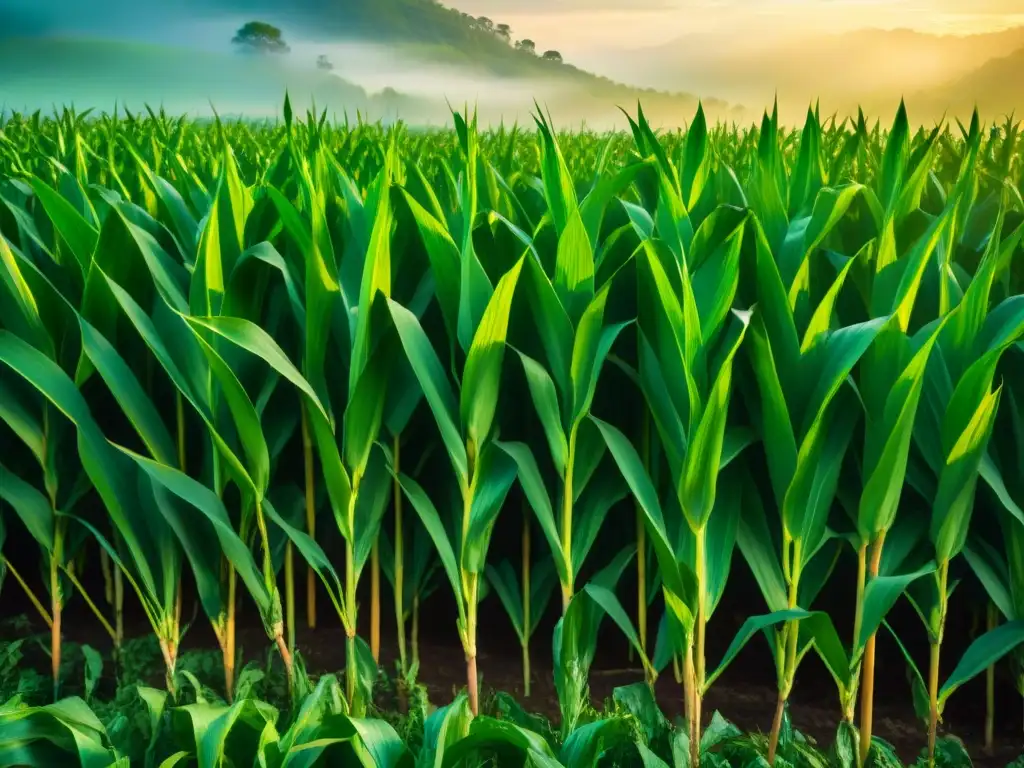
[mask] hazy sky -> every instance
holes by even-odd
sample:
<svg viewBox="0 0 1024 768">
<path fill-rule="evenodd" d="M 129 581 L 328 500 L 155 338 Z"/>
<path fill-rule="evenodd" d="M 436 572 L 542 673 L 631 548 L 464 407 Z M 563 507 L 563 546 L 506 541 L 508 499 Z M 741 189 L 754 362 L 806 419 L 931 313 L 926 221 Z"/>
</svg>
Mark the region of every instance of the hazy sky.
<svg viewBox="0 0 1024 768">
<path fill-rule="evenodd" d="M 510 24 L 517 38 L 530 37 L 541 47 L 558 47 L 565 52 L 590 52 L 601 47 L 638 48 L 662 44 L 689 33 L 744 30 L 752 34 L 765 29 L 800 31 L 824 29 L 838 32 L 867 27 L 910 28 L 942 34 L 962 34 L 995 30 L 1024 23 L 1024 0 L 450 0 L 451 4 L 467 12 Z"/>
</svg>

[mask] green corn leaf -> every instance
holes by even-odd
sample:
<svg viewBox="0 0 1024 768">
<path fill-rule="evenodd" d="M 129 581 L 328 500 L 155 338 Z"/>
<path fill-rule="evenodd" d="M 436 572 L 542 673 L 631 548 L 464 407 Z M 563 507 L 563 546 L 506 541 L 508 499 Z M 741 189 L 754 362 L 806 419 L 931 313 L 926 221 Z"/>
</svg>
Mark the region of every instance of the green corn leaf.
<svg viewBox="0 0 1024 768">
<path fill-rule="evenodd" d="M 651 540 L 666 589 L 688 605 L 695 604 L 691 601 L 694 595 L 692 588 L 687 589 L 677 563 L 673 549 L 668 541 L 664 519 L 656 491 L 636 450 L 621 431 L 613 426 L 591 416 L 591 419 L 600 430 L 622 474 L 645 516 L 645 525 Z"/>
<path fill-rule="evenodd" d="M 633 743 L 628 721 L 624 718 L 613 717 L 586 724 L 572 731 L 561 748 L 559 758 L 566 768 L 596 768 L 602 755 L 616 747 Z"/>
<path fill-rule="evenodd" d="M 436 710 L 427 718 L 424 724 L 423 746 L 417 761 L 417 766 L 436 768 L 441 768 L 445 765 L 446 751 L 458 742 L 468 736 L 473 718 L 468 699 L 464 692 L 459 694 L 451 704 Z"/>
<path fill-rule="evenodd" d="M 749 641 L 756 635 L 766 629 L 790 621 L 799 621 L 809 618 L 812 614 L 802 609 L 796 608 L 777 611 L 764 615 L 751 617 L 746 620 L 731 643 L 718 666 L 707 676 L 702 693 L 706 692 L 714 682 L 725 670 Z"/>
<path fill-rule="evenodd" d="M 543 187 L 548 209 L 551 213 L 556 233 L 560 236 L 568 225 L 568 221 L 578 207 L 577 199 L 572 179 L 553 132 L 542 116 L 534 116 L 541 139 L 541 164 Z"/>
<path fill-rule="evenodd" d="M 962 550 L 965 543 L 973 508 L 974 492 L 978 476 L 978 468 L 993 427 L 1001 390 L 985 394 L 974 410 L 970 420 L 949 453 L 946 464 L 939 476 L 939 485 L 933 505 L 931 536 L 936 548 L 936 555 L 940 563 L 946 562 Z"/>
<path fill-rule="evenodd" d="M 230 367 L 218 353 L 198 333 L 195 338 L 207 359 L 230 411 L 236 429 L 238 433 L 247 464 L 244 470 L 244 480 L 256 497 L 262 499 L 269 485 L 270 471 L 270 460 L 269 451 L 258 414 L 242 385 Z"/>
<path fill-rule="evenodd" d="M 406 354 L 411 364 L 433 414 L 457 476 L 464 487 L 469 483 L 466 450 L 458 424 L 458 406 L 444 370 L 430 342 L 415 316 L 393 300 L 388 300 L 391 314 Z"/>
<path fill-rule="evenodd" d="M 460 296 L 460 258 L 458 248 L 445 227 L 413 198 L 409 193 L 403 190 L 403 194 L 423 241 L 435 279 L 438 302 L 444 318 L 449 338 L 455 338 L 457 334 Z"/>
<path fill-rule="evenodd" d="M 445 751 L 445 765 L 469 764 L 470 759 L 482 760 L 485 754 L 494 754 L 496 759 L 513 763 L 518 763 L 528 756 L 542 765 L 560 765 L 554 758 L 551 748 L 541 735 L 530 731 L 514 723 L 485 716 L 474 718 L 465 737 L 447 747 Z"/>
<path fill-rule="evenodd" d="M 658 172 L 659 186 L 659 197 L 655 215 L 656 233 L 667 245 L 678 264 L 684 264 L 686 260 L 686 248 L 693 238 L 693 226 L 676 184 L 674 174 L 662 168 Z"/>
<path fill-rule="evenodd" d="M 1024 643 L 1024 621 L 1017 620 L 1005 623 L 981 636 L 971 644 L 948 679 L 944 682 L 939 694 L 940 711 L 949 697 L 956 689 L 982 672 Z"/>
<path fill-rule="evenodd" d="M 345 411 L 343 445 L 345 461 L 353 476 L 361 476 L 364 472 L 373 446 L 379 435 L 384 413 L 392 362 L 397 346 L 388 345 L 378 349 L 364 369 L 355 386 Z"/>
<path fill-rule="evenodd" d="M 268 499 L 264 504 L 264 513 L 285 535 L 308 565 L 315 573 L 324 586 L 333 605 L 343 625 L 348 623 L 348 613 L 342 608 L 344 591 L 342 582 L 328 557 L 318 543 L 305 532 L 292 525 L 279 514 Z"/>
<path fill-rule="evenodd" d="M 726 318 L 732 305 L 739 285 L 740 255 L 746 229 L 746 212 L 731 207 L 720 206 L 701 224 L 691 244 L 688 265 L 694 272 L 692 282 L 694 299 L 697 306 L 703 344 L 709 344 Z"/>
<path fill-rule="evenodd" d="M 561 302 L 538 257 L 529 253 L 525 259 L 523 280 L 527 299 L 547 360 L 551 376 L 563 398 L 568 398 L 571 391 L 570 373 L 574 341 L 574 326 Z"/>
<path fill-rule="evenodd" d="M 533 403 L 544 429 L 555 468 L 560 476 L 564 476 L 568 454 L 568 442 L 562 426 L 558 397 L 553 380 L 538 362 L 517 350 L 518 355 L 522 364 Z"/>
<path fill-rule="evenodd" d="M 43 707 L 32 707 L 0 713 L 0 731 L 4 732 L 0 744 L 0 763 L 7 765 L 34 765 L 73 762 L 85 768 L 108 768 L 118 760 L 103 726 L 81 698 L 71 697 Z"/>
<path fill-rule="evenodd" d="M 463 376 L 460 411 L 466 434 L 467 442 L 479 448 L 489 435 L 497 408 L 505 344 L 512 301 L 523 263 L 521 258 L 512 269 L 501 278 L 475 332 L 468 354 Z"/>
<path fill-rule="evenodd" d="M 751 358 L 761 394 L 761 404 L 762 434 L 764 439 L 769 471 L 776 497 L 783 497 L 797 467 L 798 448 L 787 403 L 779 376 L 779 363 L 774 356 L 774 343 L 769 339 L 765 313 L 758 311 L 752 315 L 749 328 Z"/>
<path fill-rule="evenodd" d="M 688 421 L 688 411 L 685 417 L 678 412 L 663 369 L 657 355 L 642 330 L 639 334 L 640 377 L 641 387 L 665 450 L 670 469 L 674 475 L 678 474 L 682 466 L 687 444 L 687 436 L 684 421 Z"/>
<path fill-rule="evenodd" d="M 858 259 L 855 257 L 848 260 L 841 270 L 816 308 L 805 331 L 801 347 L 801 354 L 807 354 L 819 342 L 823 342 L 831 328 L 835 304 L 848 275 L 853 266 L 857 263 Z"/>
<path fill-rule="evenodd" d="M 68 246 L 84 273 L 92 260 L 101 234 L 62 195 L 37 177 L 32 177 L 29 182 L 33 191 L 45 210 L 54 227 Z"/>
<path fill-rule="evenodd" d="M 579 424 L 575 434 L 575 459 L 573 463 L 573 504 L 578 503 L 582 494 L 588 487 L 606 452 L 606 445 L 600 433 L 591 421 L 585 420 Z"/>
<path fill-rule="evenodd" d="M 812 645 L 833 677 L 838 687 L 842 690 L 848 689 L 851 683 L 851 667 L 849 658 L 830 617 L 827 613 L 819 611 L 799 622 L 799 644 L 803 648 Z"/>
<path fill-rule="evenodd" d="M 411 768 L 414 762 L 408 749 L 390 723 L 378 719 L 350 718 L 349 722 L 356 732 L 369 760 L 365 761 L 366 768 Z"/>
<path fill-rule="evenodd" d="M 506 612 L 521 643 L 526 641 L 523 618 L 523 603 L 516 574 L 512 566 L 507 560 L 503 560 L 497 567 L 490 565 L 486 566 L 486 575 L 498 596 Z"/>
<path fill-rule="evenodd" d="M 599 533 L 604 528 L 609 511 L 626 496 L 628 490 L 626 485 L 617 473 L 607 472 L 599 475 L 593 482 L 588 484 L 585 492 L 581 493 L 574 506 L 571 555 L 574 580 L 578 576 Z"/>
<path fill-rule="evenodd" d="M 820 418 L 829 405 L 853 367 L 868 349 L 886 322 L 888 318 L 880 318 L 842 328 L 832 333 L 821 348 L 817 370 L 817 380 L 809 394 L 801 434 L 806 435 Z"/>
<path fill-rule="evenodd" d="M 602 175 L 595 186 L 580 203 L 579 211 L 589 243 L 593 244 L 599 242 L 600 233 L 606 210 L 613 200 L 620 199 L 622 195 L 650 165 L 645 161 L 629 164 L 614 174 Z"/>
<path fill-rule="evenodd" d="M 862 189 L 860 184 L 851 184 L 836 188 L 823 188 L 816 193 L 811 216 L 791 220 L 779 254 L 779 269 L 783 281 L 787 286 L 790 306 L 796 309 L 809 288 L 810 268 L 810 257 L 842 219 Z"/>
<path fill-rule="evenodd" d="M 587 310 L 580 324 L 580 328 L 573 354 L 572 374 L 574 397 L 570 421 L 573 428 L 577 428 L 589 412 L 596 390 L 601 370 L 610 351 L 620 333 L 630 323 L 620 323 L 601 328 L 604 305 L 607 295 L 607 287 L 598 296 Z"/>
<path fill-rule="evenodd" d="M 758 584 L 769 610 L 774 613 L 787 609 L 788 603 L 786 583 L 779 562 L 779 555 L 772 537 L 759 494 L 749 494 L 748 502 L 740 518 L 737 531 L 737 543 Z"/>
<path fill-rule="evenodd" d="M 156 407 L 146 394 L 129 366 L 108 341 L 84 320 L 80 318 L 83 348 L 93 365 L 100 374 L 155 460 L 170 464 L 176 462 L 176 448 Z"/>
<path fill-rule="evenodd" d="M 969 540 L 962 553 L 991 600 L 1003 616 L 1009 619 L 1016 618 L 1009 586 L 1009 575 L 1005 562 L 1001 562 L 1000 554 L 985 542 L 980 540 L 973 542 Z"/>
<path fill-rule="evenodd" d="M 564 229 L 560 232 L 555 265 L 554 288 L 568 316 L 576 324 L 594 295 L 594 278 L 595 272 L 594 251 L 579 211 L 574 209 L 569 215 Z"/>
<path fill-rule="evenodd" d="M 731 389 L 733 359 L 744 337 L 749 319 L 749 313 L 737 314 L 739 329 L 729 340 L 724 359 L 709 394 L 696 429 L 692 434 L 684 463 L 679 492 L 680 503 L 692 529 L 697 530 L 705 526 L 714 506 L 717 475 L 722 462 L 723 448 Z"/>
<path fill-rule="evenodd" d="M 172 713 L 180 723 L 185 723 L 194 740 L 197 764 L 202 768 L 216 768 L 224 762 L 229 736 L 236 745 L 241 730 L 252 731 L 253 737 L 260 733 L 268 720 L 276 716 L 276 711 L 268 712 L 251 699 L 241 699 L 231 706 L 198 703 L 176 708 Z"/>
<path fill-rule="evenodd" d="M 354 392 L 370 359 L 371 353 L 371 321 L 373 304 L 379 292 L 386 298 L 391 294 L 392 275 L 391 232 L 394 218 L 390 203 L 391 163 L 386 162 L 375 183 L 380 185 L 379 198 L 374 214 L 372 229 L 363 263 L 362 278 L 355 320 L 354 340 L 349 368 L 349 391 Z"/>
<path fill-rule="evenodd" d="M 941 323 L 915 354 L 900 374 L 886 396 L 881 422 L 869 418 L 867 426 L 865 469 L 866 478 L 858 512 L 858 524 L 861 536 L 868 540 L 892 526 L 895 520 L 899 501 L 904 483 L 915 418 L 923 389 L 925 372 L 928 360 L 941 328 Z M 887 364 L 883 359 L 872 360 L 874 365 L 883 366 Z M 881 334 L 890 333 L 889 326 Z"/>
<path fill-rule="evenodd" d="M 5 330 L 0 330 L 0 360 L 34 387 L 75 425 L 78 431 L 78 448 L 83 467 L 104 502 L 108 512 L 131 552 L 140 577 L 148 594 L 159 594 L 150 564 L 158 561 L 155 552 L 154 534 L 146 524 L 143 513 L 136 501 L 136 494 L 127 482 L 133 477 L 129 468 L 126 472 L 125 461 L 103 436 L 79 390 L 65 373 L 41 353 Z"/>
<path fill-rule="evenodd" d="M 646 668 L 651 668 L 651 664 L 641 645 L 639 636 L 632 622 L 612 590 L 597 584 L 587 584 L 585 588 L 586 593 L 608 614 L 623 633 L 636 652 Z"/>
<path fill-rule="evenodd" d="M 565 561 L 559 531 L 555 519 L 551 501 L 535 458 L 528 445 L 523 443 L 495 441 L 495 445 L 509 455 L 516 463 L 518 470 L 518 478 L 528 501 L 535 514 L 550 548 L 553 561 L 561 583 L 568 583 L 568 565 Z"/>
<path fill-rule="evenodd" d="M 44 551 L 51 554 L 54 550 L 55 520 L 55 513 L 46 497 L 0 463 L 0 498 L 12 507 L 26 528 Z"/>
<path fill-rule="evenodd" d="M 472 573 L 483 573 L 494 524 L 517 474 L 518 465 L 507 453 L 489 444 L 480 457 L 471 504 L 467 539 L 462 541 L 460 563 L 463 569 Z"/>
<path fill-rule="evenodd" d="M 864 591 L 860 634 L 855 640 L 853 656 L 858 656 L 870 637 L 876 633 L 889 611 L 911 583 L 924 576 L 932 574 L 936 571 L 936 564 L 932 561 L 911 573 L 901 575 L 879 576 L 871 578 L 867 584 Z"/>
<path fill-rule="evenodd" d="M 41 308 L 21 266 L 6 238 L 0 235 L 0 263 L 3 267 L 3 271 L 0 275 L 3 279 L 2 284 L 11 297 L 8 301 L 18 308 L 20 315 L 27 327 L 25 337 L 34 346 L 51 358 L 55 358 L 53 343 L 42 317 Z M 6 323 L 10 322 L 7 315 L 0 315 Z"/>
<path fill-rule="evenodd" d="M 190 314 L 201 316 L 220 314 L 225 290 L 225 275 L 224 260 L 221 247 L 220 223 L 221 219 L 219 197 L 215 199 L 205 219 L 201 222 L 197 257 L 188 297 Z"/>
<path fill-rule="evenodd" d="M 918 292 L 921 286 L 926 267 L 935 251 L 949 223 L 951 208 L 947 205 L 946 210 L 935 219 L 907 253 L 899 259 L 886 265 L 881 248 L 876 263 L 880 271 L 875 277 L 871 300 L 872 317 L 888 315 L 896 316 L 901 331 L 907 331 Z M 890 234 L 894 249 L 895 234 Z"/>
<path fill-rule="evenodd" d="M 187 321 L 193 328 L 209 330 L 265 361 L 272 369 L 296 386 L 306 397 L 324 419 L 328 419 L 328 413 L 311 386 L 297 369 L 274 339 L 264 330 L 255 324 L 242 318 L 222 317 L 188 317 Z"/>
<path fill-rule="evenodd" d="M 641 742 L 637 742 L 636 747 L 641 759 L 643 768 L 672 768 L 663 760 L 647 746 Z"/>
<path fill-rule="evenodd" d="M 464 614 L 464 602 L 462 594 L 458 563 L 447 532 L 435 507 L 418 483 L 402 474 L 399 479 L 403 490 L 415 509 L 435 546 L 452 587 L 461 618 Z"/>
<path fill-rule="evenodd" d="M 826 531 L 827 517 L 836 494 L 842 462 L 852 437 L 852 433 L 859 415 L 848 397 L 837 405 L 834 412 L 817 422 L 802 444 L 796 471 L 782 503 L 784 524 L 793 537 L 802 540 L 802 562 L 806 563 L 812 558 Z"/>
<path fill-rule="evenodd" d="M 223 552 L 234 567 L 264 615 L 270 612 L 272 601 L 268 588 L 253 560 L 248 548 L 235 532 L 223 503 L 212 491 L 175 468 L 164 465 L 122 448 L 122 452 L 130 458 L 154 481 L 202 513 L 212 525 Z"/>
<path fill-rule="evenodd" d="M 741 512 L 745 498 L 755 492 L 747 481 L 742 478 L 743 467 L 738 466 L 724 474 L 716 497 L 714 511 L 709 517 L 705 531 L 706 540 L 705 561 L 705 578 L 703 584 L 706 615 L 710 618 L 724 593 L 729 576 Z"/>
</svg>

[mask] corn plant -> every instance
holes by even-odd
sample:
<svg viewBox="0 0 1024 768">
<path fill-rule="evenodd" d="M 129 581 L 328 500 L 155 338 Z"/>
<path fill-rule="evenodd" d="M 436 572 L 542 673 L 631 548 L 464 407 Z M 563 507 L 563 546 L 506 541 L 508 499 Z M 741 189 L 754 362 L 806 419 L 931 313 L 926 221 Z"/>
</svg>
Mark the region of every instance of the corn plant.
<svg viewBox="0 0 1024 768">
<path fill-rule="evenodd" d="M 638 638 L 628 624 L 628 619 L 614 595 L 614 587 L 635 553 L 631 547 L 625 547 L 587 584 L 586 589 L 575 596 L 556 626 L 553 638 L 554 677 L 562 719 L 561 733 L 566 740 L 583 723 L 591 706 L 589 696 L 588 675 L 596 653 L 599 629 L 606 613 L 611 614 L 630 639 L 633 646 L 638 645 Z"/>
<path fill-rule="evenodd" d="M 1021 589 L 1024 560 L 1024 525 L 1015 506 L 1020 498 L 1019 473 L 1015 471 L 1020 459 L 1021 419 L 1019 385 L 1015 376 L 1007 376 L 1001 415 L 1009 420 L 1011 428 L 995 433 L 990 448 L 999 477 L 1004 480 L 1009 505 L 998 503 L 987 505 L 995 511 L 984 524 L 974 526 L 962 551 L 965 558 L 990 599 L 988 629 L 993 629 L 1000 616 L 1005 621 L 1019 621 L 1024 619 L 1024 596 Z M 1018 651 L 1014 656 L 1014 675 L 1018 691 L 1024 697 L 1024 659 Z M 990 683 L 987 693 L 986 741 L 992 726 L 992 687 Z M 1016 371 L 1019 365 L 1019 354 L 1012 350 L 1005 360 L 1007 371 Z"/>
<path fill-rule="evenodd" d="M 409 682 L 414 678 L 419 665 L 418 638 L 419 603 L 432 589 L 432 577 L 436 563 L 431 560 L 429 540 L 421 528 L 414 529 L 410 534 L 406 533 L 402 490 L 399 478 L 402 473 L 402 443 L 412 417 L 422 399 L 422 391 L 407 359 L 401 358 L 393 364 L 382 418 L 383 438 L 392 474 L 393 539 L 383 528 L 375 544 L 379 560 L 391 585 L 394 599 L 400 670 L 402 679 Z M 421 318 L 433 293 L 423 289 L 431 286 L 426 276 L 412 299 L 413 312 Z M 432 454 L 432 445 L 419 456 L 411 475 L 416 477 Z M 412 664 L 410 668 L 407 644 L 406 620 L 411 618 L 413 623 L 412 640 Z M 406 542 L 412 543 L 411 570 L 406 574 Z"/>
<path fill-rule="evenodd" d="M 687 637 L 681 648 L 686 667 L 687 709 L 691 725 L 690 749 L 699 748 L 700 703 L 705 687 L 704 637 L 707 618 L 721 592 L 727 570 L 712 575 L 722 581 L 710 584 L 707 562 L 728 563 L 734 541 L 730 535 L 717 536 L 708 552 L 708 524 L 714 512 L 717 475 L 750 439 L 741 431 L 725 437 L 733 359 L 746 331 L 747 315 L 730 316 L 730 309 L 737 287 L 739 253 L 745 222 L 724 209 L 709 216 L 687 248 L 687 259 L 680 264 L 669 246 L 661 249 L 648 240 L 638 265 L 642 276 L 639 357 L 639 379 L 665 450 L 678 506 L 692 540 L 693 552 L 684 559 L 694 579 L 695 601 L 675 616 Z M 692 281 L 708 279 L 718 291 L 704 294 L 698 305 Z M 683 536 L 673 548 L 675 558 L 691 545 Z M 663 176 L 663 195 L 680 202 Z M 643 465 L 634 453 L 628 458 L 629 466 Z M 638 499 L 634 480 L 625 473 Z M 727 524 L 717 530 L 724 534 L 731 526 Z M 625 447 L 625 440 L 618 439 L 616 444 Z"/>
<path fill-rule="evenodd" d="M 975 308 L 986 305 L 991 281 L 975 279 L 939 337 L 938 354 L 930 361 L 926 381 L 926 416 L 915 425 L 915 440 L 924 460 L 919 483 L 931 506 L 929 533 L 937 567 L 928 589 L 913 594 L 914 603 L 927 628 L 931 650 L 927 680 L 929 708 L 929 759 L 933 762 L 937 728 L 945 700 L 956 686 L 939 686 L 940 657 L 950 593 L 954 585 L 949 582 L 949 564 L 964 549 L 975 502 L 975 489 L 1000 401 L 1001 389 L 992 387 L 998 361 L 1019 335 L 1023 327 L 1014 298 L 1007 299 L 986 316 Z M 999 648 L 1000 657 L 1010 649 Z"/>
<path fill-rule="evenodd" d="M 451 385 L 433 347 L 414 314 L 391 300 L 389 308 L 403 347 L 424 392 L 424 397 L 437 423 L 454 472 L 462 504 L 454 535 L 450 534 L 433 503 L 419 485 L 409 477 L 402 476 L 402 486 L 434 542 L 454 592 L 459 611 L 458 629 L 466 657 L 469 703 L 474 715 L 479 711 L 476 660 L 477 609 L 481 576 L 485 568 L 486 553 L 495 518 L 516 475 L 515 466 L 494 442 L 495 417 L 509 313 L 524 257 L 498 281 L 474 332 L 463 371 L 458 408 Z"/>
<path fill-rule="evenodd" d="M 524 490 L 550 546 L 561 586 L 563 612 L 574 594 L 574 582 L 596 532 L 617 496 L 610 487 L 594 487 L 594 492 L 583 496 L 604 454 L 604 443 L 587 419 L 603 366 L 626 322 L 606 323 L 605 316 L 616 268 L 601 270 L 602 260 L 596 256 L 606 207 L 614 193 L 627 187 L 645 165 L 632 164 L 617 175 L 598 180 L 582 201 L 578 201 L 571 176 L 547 120 L 536 118 L 541 141 L 542 184 L 557 239 L 552 278 L 545 272 L 541 255 L 536 252 L 535 241 L 523 235 L 530 251 L 525 266 L 524 287 L 546 361 L 546 366 L 517 348 L 535 410 L 543 427 L 552 465 L 560 480 L 560 492 L 552 501 L 531 448 L 525 443 L 507 443 L 502 446 L 517 463 Z"/>
<path fill-rule="evenodd" d="M 401 533 L 403 543 L 401 572 L 398 565 L 399 548 L 393 545 L 390 538 L 382 531 L 380 544 L 382 568 L 395 593 L 396 605 L 396 625 L 398 632 L 399 668 L 403 683 L 410 683 L 416 679 L 420 666 L 419 638 L 420 606 L 438 587 L 437 571 L 439 564 L 429 535 L 422 528 L 416 527 L 407 533 Z M 396 516 L 396 541 L 404 523 L 399 525 Z"/>
<path fill-rule="evenodd" d="M 518 638 L 522 649 L 523 695 L 529 699 L 531 686 L 530 641 L 544 613 L 553 593 L 556 580 L 556 573 L 552 562 L 545 558 L 533 563 L 530 544 L 531 540 L 529 518 L 524 516 L 522 543 L 521 575 L 517 577 L 515 567 L 507 560 L 503 560 L 496 566 L 488 565 L 486 571 L 487 577 L 507 613 Z"/>
<path fill-rule="evenodd" d="M 2 338 L 2 360 L 14 371 L 23 377 L 72 421 L 78 431 L 79 451 L 84 467 L 125 544 L 129 555 L 123 559 L 95 527 L 80 519 L 104 547 L 112 559 L 125 573 L 140 599 L 163 653 L 169 690 L 174 691 L 174 673 L 180 636 L 180 627 L 176 607 L 176 593 L 182 553 L 175 533 L 190 530 L 198 534 L 196 523 L 183 523 L 183 512 L 176 499 L 189 500 L 200 499 L 198 506 L 208 516 L 207 547 L 219 544 L 242 572 L 264 615 L 272 615 L 272 600 L 255 571 L 247 549 L 235 535 L 222 508 L 218 508 L 207 498 L 202 498 L 202 487 L 176 470 L 114 446 L 106 440 L 71 380 L 51 361 L 21 340 L 5 332 Z M 172 496 L 162 493 L 165 488 Z"/>
<path fill-rule="evenodd" d="M 781 556 L 776 552 L 765 516 L 746 515 L 740 525 L 738 542 L 773 613 L 790 612 L 810 606 L 834 559 L 828 547 L 827 519 L 835 495 L 840 467 L 851 439 L 857 412 L 842 384 L 874 340 L 887 318 L 867 321 L 831 331 L 832 304 L 848 273 L 841 270 L 812 315 L 805 311 L 801 326 L 792 299 L 806 300 L 807 294 L 795 283 L 787 289 L 763 229 L 755 232 L 759 299 L 758 308 L 751 321 L 751 359 L 762 400 L 760 416 L 772 489 L 781 524 Z M 803 649 L 800 639 L 800 620 L 790 617 L 774 635 L 773 647 L 778 673 L 779 698 L 769 744 L 769 762 L 773 761 L 784 710 Z M 836 222 L 844 197 L 848 203 L 851 190 L 821 189 L 814 206 L 825 211 L 800 224 Z M 819 228 L 808 228 L 799 242 L 795 268 L 806 270 L 814 240 L 826 236 Z M 811 632 L 835 633 L 831 626 L 814 621 Z M 845 679 L 849 671 L 830 670 Z M 809 569 L 814 576 L 806 581 L 801 578 Z"/>
</svg>

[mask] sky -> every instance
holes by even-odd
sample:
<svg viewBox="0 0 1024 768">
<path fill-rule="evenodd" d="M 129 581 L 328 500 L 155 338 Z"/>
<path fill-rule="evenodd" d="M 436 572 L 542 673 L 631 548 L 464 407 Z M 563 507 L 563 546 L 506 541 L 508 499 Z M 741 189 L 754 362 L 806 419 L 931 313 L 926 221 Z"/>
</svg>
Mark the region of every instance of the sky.
<svg viewBox="0 0 1024 768">
<path fill-rule="evenodd" d="M 635 49 L 661 45 L 688 34 L 748 30 L 752 34 L 765 30 L 804 32 L 820 30 L 839 32 L 866 27 L 887 28 L 908 28 L 939 34 L 965 34 L 992 31 L 1024 24 L 1024 0 L 450 0 L 458 9 L 510 24 L 517 38 L 531 37 L 542 48 L 558 47 L 564 54 L 592 53 L 602 48 Z"/>
</svg>

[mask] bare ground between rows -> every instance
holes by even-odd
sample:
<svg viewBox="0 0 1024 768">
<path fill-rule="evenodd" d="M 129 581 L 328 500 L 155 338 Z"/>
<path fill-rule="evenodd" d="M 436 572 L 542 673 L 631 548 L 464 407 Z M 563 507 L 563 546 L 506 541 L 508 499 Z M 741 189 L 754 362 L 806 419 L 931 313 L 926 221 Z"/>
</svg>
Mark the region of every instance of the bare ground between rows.
<svg viewBox="0 0 1024 768">
<path fill-rule="evenodd" d="M 536 637 L 537 654 L 532 662 L 531 697 L 524 698 L 520 656 L 503 649 L 497 652 L 479 651 L 478 662 L 484 695 L 496 691 L 510 692 L 528 711 L 544 716 L 556 724 L 560 718 L 550 659 L 545 659 L 540 647 L 551 638 Z M 743 683 L 743 669 L 731 669 L 717 682 L 705 699 L 705 720 L 717 711 L 746 732 L 768 732 L 776 705 L 776 692 L 771 686 Z M 814 688 L 814 675 L 827 673 L 808 667 L 791 697 L 790 712 L 794 727 L 825 748 L 832 744 L 839 722 L 837 698 L 801 689 Z M 465 666 L 461 645 L 421 640 L 419 680 L 428 690 L 431 702 L 439 705 L 451 700 L 465 685 Z M 998 733 L 993 754 L 984 755 L 982 726 L 984 714 L 980 706 L 974 711 L 958 712 L 955 720 L 948 714 L 941 732 L 953 733 L 965 741 L 975 766 L 982 768 L 1004 768 L 1023 752 L 1020 734 Z M 926 744 L 926 730 L 912 714 L 909 698 L 892 703 L 882 696 L 875 698 L 875 734 L 893 744 L 904 763 L 912 763 Z M 299 630 L 296 638 L 310 671 L 340 670 L 344 665 L 345 634 L 340 629 Z M 597 706 L 611 699 L 614 688 L 644 680 L 640 666 L 601 667 L 600 658 L 590 672 L 591 701 Z M 681 690 L 668 670 L 655 685 L 658 705 L 670 719 L 683 715 Z M 383 637 L 381 662 L 387 672 L 393 671 L 396 659 L 389 637 Z M 261 641 L 257 632 L 244 640 L 255 645 Z M 827 691 L 833 681 L 826 680 Z"/>
<path fill-rule="evenodd" d="M 544 716 L 557 726 L 560 716 L 550 657 L 551 635 L 538 630 L 532 643 L 531 697 L 524 698 L 520 648 L 509 644 L 503 631 L 490 636 L 483 623 L 480 630 L 478 662 L 484 701 L 491 692 L 503 691 L 512 694 L 527 711 Z M 771 661 L 765 648 L 763 658 L 749 648 L 724 672 L 704 700 L 705 725 L 716 710 L 747 733 L 769 731 L 777 697 L 771 682 Z M 977 768 L 1004 768 L 1024 753 L 1020 710 L 1006 711 L 997 708 L 995 749 L 989 756 L 983 750 L 984 688 L 971 684 L 955 696 L 939 732 L 954 734 L 964 740 Z M 794 727 L 826 749 L 832 744 L 840 718 L 835 686 L 824 667 L 811 658 L 801 666 L 789 709 Z M 893 744 L 903 762 L 911 765 L 927 742 L 925 728 L 913 715 L 909 687 L 903 677 L 883 672 L 876 682 L 875 735 Z M 421 664 L 418 677 L 435 705 L 447 704 L 465 685 L 464 655 L 457 639 L 447 642 L 440 627 L 425 627 L 419 643 Z M 614 688 L 644 680 L 639 664 L 630 669 L 623 644 L 602 640 L 589 678 L 592 703 L 598 708 L 611 699 Z M 295 639 L 310 675 L 343 671 L 345 660 L 345 634 L 341 628 L 327 625 L 313 630 L 299 627 Z M 247 661 L 265 657 L 271 646 L 261 627 L 242 621 L 238 628 L 239 669 Z M 682 716 L 682 694 L 669 669 L 656 683 L 656 702 L 670 719 Z M 212 634 L 200 620 L 185 637 L 180 652 L 216 649 Z M 105 650 L 110 640 L 88 622 L 74 621 L 75 639 Z M 381 666 L 390 675 L 396 671 L 397 643 L 386 625 L 382 627 Z M 141 622 L 128 621 L 126 637 L 145 637 L 148 628 Z M 102 688 L 111 694 L 117 682 L 107 672 Z M 150 685 L 163 685 L 163 671 L 154 668 Z M 205 680 L 201 682 L 220 688 L 219 679 Z M 33 621 L 33 632 L 45 631 Z M 1019 698 L 1009 703 L 1019 708 Z"/>
</svg>

